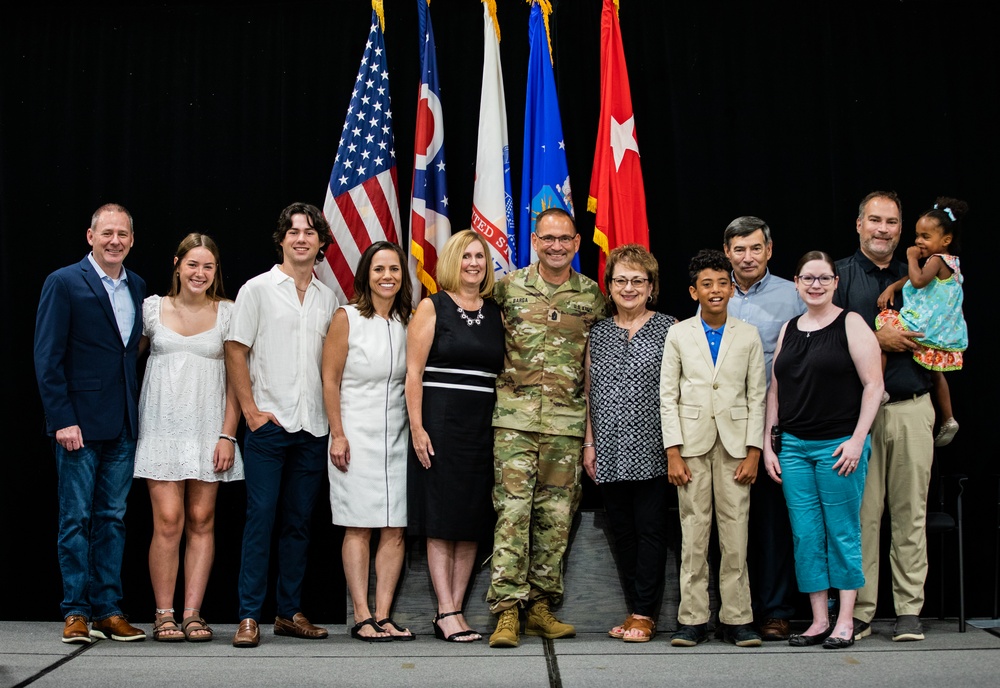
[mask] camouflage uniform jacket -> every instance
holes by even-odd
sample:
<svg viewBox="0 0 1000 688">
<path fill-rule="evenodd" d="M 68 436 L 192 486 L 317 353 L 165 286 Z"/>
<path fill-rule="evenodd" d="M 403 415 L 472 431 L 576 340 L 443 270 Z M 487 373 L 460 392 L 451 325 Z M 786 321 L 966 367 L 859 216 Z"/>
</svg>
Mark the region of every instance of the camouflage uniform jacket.
<svg viewBox="0 0 1000 688">
<path fill-rule="evenodd" d="M 497 380 L 497 400 L 493 420 L 494 427 L 565 436 L 584 437 L 586 424 L 586 404 L 584 392 L 584 356 L 591 326 L 608 314 L 607 302 L 595 281 L 572 270 L 567 281 L 557 287 L 550 286 L 539 276 L 537 263 L 507 275 L 496 284 L 494 296 L 505 318 L 505 365 Z"/>
</svg>

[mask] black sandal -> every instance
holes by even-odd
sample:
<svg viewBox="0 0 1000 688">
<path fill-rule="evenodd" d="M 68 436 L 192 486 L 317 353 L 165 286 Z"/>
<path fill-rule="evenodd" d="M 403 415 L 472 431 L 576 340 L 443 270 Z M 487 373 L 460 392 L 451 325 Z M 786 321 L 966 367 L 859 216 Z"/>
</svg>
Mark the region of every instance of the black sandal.
<svg viewBox="0 0 1000 688">
<path fill-rule="evenodd" d="M 367 636 L 360 633 L 361 629 L 365 626 L 370 626 L 377 632 L 386 632 L 375 621 L 372 616 L 354 625 L 350 632 L 351 637 L 357 639 L 368 642 L 390 642 L 394 639 L 390 636 Z"/>
<path fill-rule="evenodd" d="M 389 632 L 393 640 L 402 641 L 416 640 L 416 636 L 409 630 L 399 626 L 391 617 L 387 617 L 377 622 L 385 631 Z M 393 635 L 391 630 L 389 628 L 390 625 L 399 635 Z"/>
<path fill-rule="evenodd" d="M 474 630 L 469 630 L 461 631 L 451 634 L 446 637 L 437 622 L 441 619 L 447 617 L 462 614 L 462 610 L 438 614 L 432 621 L 435 638 L 447 642 L 456 642 L 463 643 L 474 642 L 482 639 L 482 635 L 478 632 Z M 462 638 L 467 638 L 470 636 L 479 636 L 470 640 L 462 640 Z"/>
</svg>

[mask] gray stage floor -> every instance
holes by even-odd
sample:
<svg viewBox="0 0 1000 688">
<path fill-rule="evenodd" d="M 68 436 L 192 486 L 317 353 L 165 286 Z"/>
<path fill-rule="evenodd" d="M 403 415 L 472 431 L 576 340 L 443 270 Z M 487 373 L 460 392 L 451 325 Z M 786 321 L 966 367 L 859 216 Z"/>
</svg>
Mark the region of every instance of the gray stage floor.
<svg viewBox="0 0 1000 688">
<path fill-rule="evenodd" d="M 262 643 L 257 649 L 236 649 L 229 644 L 235 625 L 216 625 L 216 641 L 202 644 L 98 641 L 87 647 L 60 643 L 60 622 L 0 622 L 0 686 L 62 687 L 165 686 L 200 688 L 207 686 L 347 686 L 352 687 L 440 686 L 569 687 L 582 686 L 749 686 L 812 688 L 840 686 L 995 688 L 1000 684 L 1000 638 L 972 625 L 961 635 L 954 621 L 924 620 L 928 638 L 920 643 L 892 643 L 890 621 L 874 623 L 875 634 L 845 651 L 791 648 L 786 643 L 767 643 L 761 648 L 740 649 L 715 640 L 691 649 L 671 648 L 666 633 L 645 644 L 626 644 L 593 632 L 554 642 L 522 636 L 521 648 L 492 651 L 485 642 L 462 645 L 437 641 L 427 632 L 413 642 L 370 644 L 350 639 L 344 626 L 330 626 L 331 639 L 308 641 L 272 636 L 270 626 L 262 626 Z"/>
</svg>

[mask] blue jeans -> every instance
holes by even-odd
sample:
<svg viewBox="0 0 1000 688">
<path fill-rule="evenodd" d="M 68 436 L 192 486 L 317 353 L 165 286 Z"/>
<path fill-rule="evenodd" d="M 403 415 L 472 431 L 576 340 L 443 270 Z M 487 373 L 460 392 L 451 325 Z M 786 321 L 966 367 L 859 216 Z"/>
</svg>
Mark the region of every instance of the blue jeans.
<svg viewBox="0 0 1000 688">
<path fill-rule="evenodd" d="M 65 596 L 60 607 L 64 617 L 78 614 L 98 621 L 121 613 L 119 605 L 122 596 L 121 569 L 125 540 L 124 518 L 127 498 L 132 482 L 136 441 L 130 436 L 126 427 L 117 439 L 102 441 L 84 440 L 85 446 L 70 453 L 53 440 L 58 480 L 59 523 L 58 540 L 58 556 Z"/>
<path fill-rule="evenodd" d="M 842 590 L 855 590 L 865 585 L 861 553 L 860 509 L 871 448 L 870 437 L 866 438 L 856 471 L 841 476 L 832 467 L 840 459 L 832 454 L 850 436 L 829 440 L 804 440 L 783 432 L 780 460 L 782 484 L 792 527 L 797 578 L 800 591 L 804 593 L 819 592 L 833 587 Z"/>
<path fill-rule="evenodd" d="M 239 619 L 251 618 L 259 622 L 266 593 L 271 536 L 280 497 L 282 515 L 278 546 L 277 615 L 289 619 L 300 610 L 301 592 L 306 566 L 312 512 L 319 494 L 327 481 L 327 435 L 317 437 L 305 431 L 290 433 L 269 421 L 255 431 L 247 431 L 243 455 L 247 501 L 247 508 L 239 580 Z"/>
</svg>

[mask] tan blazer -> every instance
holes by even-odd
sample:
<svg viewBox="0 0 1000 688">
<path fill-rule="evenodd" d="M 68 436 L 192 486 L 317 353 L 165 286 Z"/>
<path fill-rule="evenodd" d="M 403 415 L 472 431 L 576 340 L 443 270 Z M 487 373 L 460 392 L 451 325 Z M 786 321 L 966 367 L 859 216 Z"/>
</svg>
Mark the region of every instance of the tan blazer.
<svg viewBox="0 0 1000 688">
<path fill-rule="evenodd" d="M 717 362 L 714 366 L 700 315 L 671 326 L 667 336 L 661 368 L 660 393 L 660 407 L 664 447 L 680 446 L 681 457 L 692 457 L 706 454 L 712 447 L 718 434 L 728 454 L 738 458 L 746 458 L 748 446 L 762 448 L 766 386 L 763 351 L 758 331 L 754 326 L 732 317 L 727 318 Z"/>
</svg>

